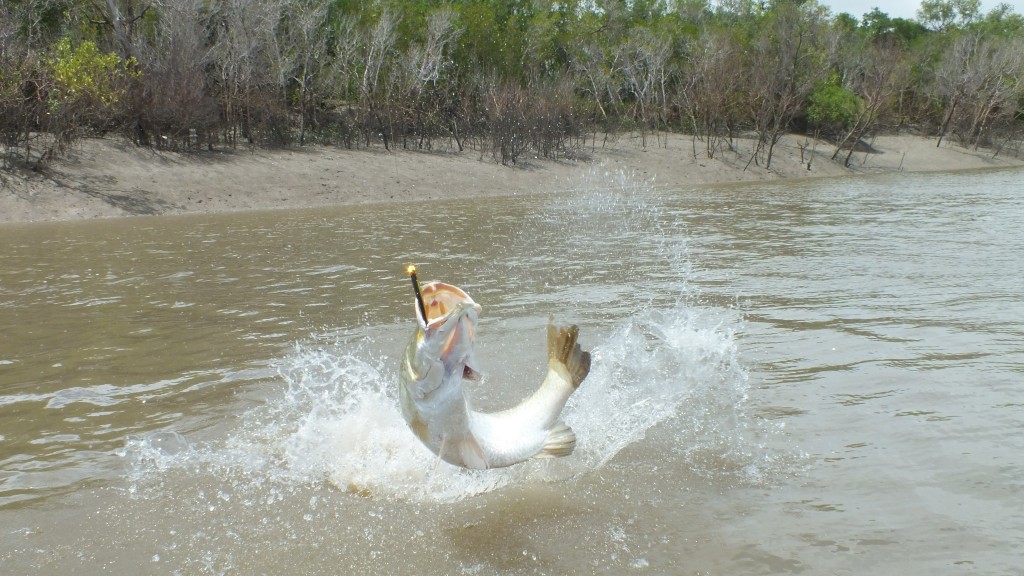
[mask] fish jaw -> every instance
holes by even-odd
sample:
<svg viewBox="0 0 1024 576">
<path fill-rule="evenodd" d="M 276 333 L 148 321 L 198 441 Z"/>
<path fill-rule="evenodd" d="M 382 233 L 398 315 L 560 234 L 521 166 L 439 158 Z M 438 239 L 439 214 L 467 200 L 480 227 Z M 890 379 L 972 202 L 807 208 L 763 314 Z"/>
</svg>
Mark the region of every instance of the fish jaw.
<svg viewBox="0 0 1024 576">
<path fill-rule="evenodd" d="M 468 374 L 477 375 L 473 350 L 473 340 L 477 315 L 476 308 L 470 305 L 462 305 L 457 309 L 452 311 L 441 321 L 435 320 L 417 329 L 407 348 L 403 361 L 403 368 L 401 372 L 403 386 L 414 392 L 413 396 L 419 399 L 434 391 L 446 381 L 454 379 L 460 380 Z"/>
<path fill-rule="evenodd" d="M 444 323 L 464 305 L 469 305 L 479 314 L 482 308 L 463 290 L 453 285 L 436 281 L 432 281 L 423 285 L 421 291 L 423 306 L 422 312 L 426 313 L 426 318 L 421 314 L 421 310 L 417 304 L 415 308 L 415 314 L 421 328 L 425 328 L 436 323 Z"/>
<path fill-rule="evenodd" d="M 479 377 L 473 352 L 473 344 L 480 307 L 459 289 L 439 283 L 430 283 L 423 288 L 423 295 L 427 318 L 423 318 L 416 306 L 418 325 L 406 350 L 400 371 L 400 404 L 403 416 L 413 433 L 432 451 L 451 464 L 473 468 L 486 468 L 486 463 L 470 431 L 468 421 L 470 410 L 462 388 L 462 379 L 469 377 Z"/>
<path fill-rule="evenodd" d="M 456 374 L 473 379 L 479 379 L 479 372 L 475 369 L 474 340 L 477 318 L 477 309 L 468 304 L 463 304 L 449 315 L 444 322 L 432 322 L 417 331 L 416 340 L 416 356 L 427 362 L 440 361 L 446 375 Z"/>
<path fill-rule="evenodd" d="M 423 354 L 431 358 L 438 358 L 443 362 L 447 373 L 455 373 L 460 364 L 464 378 L 478 380 L 480 376 L 475 358 L 473 345 L 478 317 L 482 309 L 471 297 L 458 287 L 440 282 L 429 282 L 422 287 L 422 294 L 426 319 L 422 316 L 419 306 L 414 307 L 419 326 L 421 338 L 419 345 Z"/>
</svg>

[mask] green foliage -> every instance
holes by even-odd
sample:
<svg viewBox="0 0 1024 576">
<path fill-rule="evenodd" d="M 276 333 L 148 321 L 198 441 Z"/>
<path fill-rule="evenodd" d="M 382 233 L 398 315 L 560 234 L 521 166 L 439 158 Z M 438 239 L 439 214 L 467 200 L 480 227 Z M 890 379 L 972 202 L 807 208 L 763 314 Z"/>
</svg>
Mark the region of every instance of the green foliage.
<svg viewBox="0 0 1024 576">
<path fill-rule="evenodd" d="M 835 16 L 834 23 L 837 30 L 844 33 L 849 33 L 855 31 L 858 27 L 858 21 L 855 17 L 848 13 L 843 12 Z"/>
<path fill-rule="evenodd" d="M 918 13 L 919 20 L 928 27 L 942 31 L 958 26 L 969 24 L 978 19 L 981 14 L 980 9 L 980 0 L 922 0 Z"/>
<path fill-rule="evenodd" d="M 463 28 L 463 34 L 456 52 L 457 61 L 464 66 L 471 67 L 494 68 L 502 64 L 502 56 L 504 40 L 499 32 L 500 28 L 494 10 L 485 2 L 467 4 L 458 8 L 460 24 Z"/>
<path fill-rule="evenodd" d="M 52 134 L 57 142 L 83 134 L 83 129 L 120 130 L 141 144 L 182 148 L 277 145 L 306 141 L 337 142 L 347 146 L 470 147 L 512 164 L 520 157 L 569 154 L 582 134 L 618 130 L 694 130 L 710 152 L 739 133 L 756 132 L 768 166 L 772 147 L 782 133 L 810 126 L 831 135 L 910 123 L 926 130 L 994 130 L 999 123 L 1019 132 L 1024 89 L 1014 55 L 1024 49 L 1024 19 L 1004 4 L 983 15 L 978 0 L 924 0 L 918 21 L 892 17 L 876 7 L 859 18 L 845 13 L 832 16 L 819 0 L 335 0 L 177 0 L 168 3 L 139 0 L 0 0 L 0 130 L 10 142 Z M 946 50 L 963 38 L 1000 39 L 992 56 L 979 60 L 979 52 Z M 982 82 L 981 64 L 998 71 Z M 982 94 L 999 95 L 998 107 Z"/>
<path fill-rule="evenodd" d="M 807 117 L 810 124 L 826 131 L 838 128 L 843 129 L 849 129 L 855 121 L 863 105 L 863 101 L 852 91 L 842 85 L 837 74 L 833 73 L 826 81 L 819 82 L 808 97 Z"/>
<path fill-rule="evenodd" d="M 73 48 L 69 38 L 64 37 L 55 46 L 52 54 L 45 62 L 53 83 L 53 89 L 50 94 L 50 107 L 77 102 L 90 102 L 105 107 L 114 106 L 124 94 L 124 80 L 140 75 L 134 65 L 134 60 L 124 61 L 114 53 L 102 53 L 93 41 L 85 41 Z"/>
<path fill-rule="evenodd" d="M 865 13 L 862 19 L 860 29 L 876 40 L 890 38 L 896 39 L 904 43 L 910 43 L 927 33 L 927 28 L 920 23 L 897 17 L 893 18 L 875 6 L 870 12 Z"/>
<path fill-rule="evenodd" d="M 1015 36 L 1020 37 L 1024 31 L 1024 16 L 1013 12 L 1011 7 L 1007 4 L 998 4 L 976 25 L 982 32 L 998 36 L 1010 37 Z"/>
</svg>

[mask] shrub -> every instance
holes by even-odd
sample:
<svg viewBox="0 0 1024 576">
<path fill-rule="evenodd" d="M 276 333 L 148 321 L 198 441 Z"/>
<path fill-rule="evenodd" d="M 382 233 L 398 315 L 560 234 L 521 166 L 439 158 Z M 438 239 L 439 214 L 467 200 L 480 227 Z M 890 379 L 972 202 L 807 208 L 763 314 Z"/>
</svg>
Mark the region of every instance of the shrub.
<svg viewBox="0 0 1024 576">
<path fill-rule="evenodd" d="M 832 73 L 826 81 L 819 82 L 808 97 L 807 117 L 810 124 L 818 131 L 834 137 L 838 132 L 851 128 L 863 106 L 863 101 L 851 90 L 841 85 L 837 74 Z"/>
<path fill-rule="evenodd" d="M 73 48 L 70 39 L 64 36 L 52 49 L 51 55 L 42 59 L 45 80 L 43 98 L 48 112 L 40 127 L 51 134 L 54 141 L 40 160 L 46 160 L 54 154 L 65 149 L 84 132 L 104 131 L 110 128 L 118 112 L 117 106 L 125 92 L 128 79 L 139 76 L 133 59 L 125 61 L 113 53 L 102 53 L 92 41 L 86 41 Z"/>
<path fill-rule="evenodd" d="M 54 48 L 54 53 L 47 62 L 53 84 L 53 88 L 50 94 L 52 106 L 85 101 L 90 104 L 111 107 L 116 104 L 124 92 L 122 80 L 130 75 L 128 67 L 123 65 L 120 57 L 113 53 L 102 54 L 93 41 L 85 41 L 76 48 L 72 48 L 69 38 L 63 37 Z"/>
</svg>

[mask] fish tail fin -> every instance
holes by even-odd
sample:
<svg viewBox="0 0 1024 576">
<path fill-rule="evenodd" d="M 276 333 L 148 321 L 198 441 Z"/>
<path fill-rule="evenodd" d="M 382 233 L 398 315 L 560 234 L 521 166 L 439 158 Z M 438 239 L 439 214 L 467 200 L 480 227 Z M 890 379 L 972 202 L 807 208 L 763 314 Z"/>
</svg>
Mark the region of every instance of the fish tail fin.
<svg viewBox="0 0 1024 576">
<path fill-rule="evenodd" d="M 570 427 L 559 421 L 549 430 L 547 438 L 542 448 L 533 458 L 539 459 L 565 457 L 573 453 L 576 442 L 576 436 Z"/>
<path fill-rule="evenodd" d="M 549 321 L 547 341 L 549 365 L 553 363 L 564 366 L 574 389 L 578 387 L 589 373 L 591 365 L 591 354 L 582 350 L 577 341 L 579 331 L 576 325 L 557 327 Z"/>
</svg>

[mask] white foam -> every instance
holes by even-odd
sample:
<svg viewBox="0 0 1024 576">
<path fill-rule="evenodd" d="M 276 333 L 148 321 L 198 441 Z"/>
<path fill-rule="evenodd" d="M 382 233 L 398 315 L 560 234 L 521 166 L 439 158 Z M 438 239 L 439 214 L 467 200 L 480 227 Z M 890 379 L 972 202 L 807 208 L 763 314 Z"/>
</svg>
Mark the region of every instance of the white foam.
<svg viewBox="0 0 1024 576">
<path fill-rule="evenodd" d="M 671 441 L 656 446 L 660 458 L 681 460 L 696 473 L 753 482 L 762 482 L 773 464 L 759 437 L 773 430 L 745 415 L 749 379 L 739 359 L 735 332 L 741 321 L 736 311 L 701 307 L 685 280 L 689 272 L 684 233 L 670 227 L 661 211 L 648 205 L 642 195 L 654 185 L 619 173 L 595 175 L 581 183 L 574 196 L 555 199 L 541 210 L 529 233 L 533 240 L 548 234 L 557 237 L 544 244 L 566 248 L 577 259 L 591 259 L 578 268 L 558 268 L 556 281 L 584 284 L 601 258 L 591 247 L 610 238 L 630 237 L 654 251 L 665 269 L 636 271 L 649 288 L 652 275 L 667 279 L 653 282 L 661 293 L 645 299 L 634 286 L 622 286 L 633 300 L 615 310 L 619 317 L 605 323 L 606 336 L 593 346 L 592 372 L 569 402 L 562 416 L 577 434 L 577 452 L 564 460 L 531 462 L 500 470 L 468 471 L 440 462 L 409 431 L 399 411 L 397 396 L 399 356 L 404 348 L 385 338 L 343 332 L 328 346 L 314 339 L 298 344 L 278 365 L 282 390 L 243 417 L 244 424 L 220 445 L 178 447 L 169 455 L 144 438 L 131 440 L 126 450 L 137 478 L 169 466 L 192 466 L 287 487 L 322 482 L 373 498 L 449 502 L 519 484 L 559 481 L 588 474 L 604 467 L 630 445 L 644 442 L 653 427 L 667 427 Z M 607 298 L 607 290 L 573 291 L 577 298 Z M 530 262 L 521 260 L 517 265 L 529 271 Z"/>
<path fill-rule="evenodd" d="M 279 365 L 283 391 L 242 418 L 247 423 L 220 446 L 191 446 L 175 440 L 173 451 L 165 451 L 166 437 L 136 439 L 131 447 L 137 471 L 189 466 L 216 470 L 241 478 L 257 478 L 288 486 L 327 481 L 341 489 L 376 498 L 422 501 L 454 501 L 512 485 L 563 480 L 599 470 L 629 445 L 643 441 L 651 427 L 667 425 L 678 440 L 663 456 L 690 458 L 698 473 L 713 474 L 723 467 L 742 470 L 760 454 L 749 433 L 749 420 L 742 413 L 746 395 L 746 374 L 736 359 L 736 343 L 726 318 L 681 304 L 669 310 L 647 309 L 622 322 L 593 349 L 593 371 L 566 407 L 563 418 L 577 432 L 577 452 L 561 462 L 533 462 L 502 470 L 468 471 L 440 462 L 409 431 L 398 409 L 396 357 L 374 357 L 372 341 L 356 346 L 342 342 L 334 345 L 300 344 Z M 714 464 L 704 462 L 710 452 Z"/>
<path fill-rule="evenodd" d="M 306 475 L 324 477 L 340 488 L 360 493 L 393 498 L 451 500 L 491 490 L 508 482 L 507 474 L 466 471 L 442 463 L 413 436 L 400 414 L 397 397 L 397 372 L 387 359 L 374 360 L 329 349 L 307 349 L 299 346 L 282 371 L 292 393 L 288 401 L 310 408 L 300 419 L 299 425 L 284 443 L 285 458 L 291 470 Z"/>
</svg>

